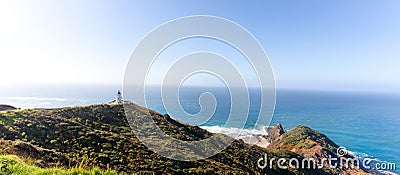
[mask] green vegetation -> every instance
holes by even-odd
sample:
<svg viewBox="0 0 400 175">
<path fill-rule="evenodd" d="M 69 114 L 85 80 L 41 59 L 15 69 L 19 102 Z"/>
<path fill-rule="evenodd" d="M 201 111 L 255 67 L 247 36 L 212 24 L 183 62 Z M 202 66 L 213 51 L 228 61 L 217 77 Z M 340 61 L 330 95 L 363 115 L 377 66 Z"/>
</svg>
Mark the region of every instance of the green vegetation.
<svg viewBox="0 0 400 175">
<path fill-rule="evenodd" d="M 296 157 L 300 158 L 304 156 L 284 149 L 266 149 L 256 146 L 251 146 L 236 140 L 226 149 L 213 157 L 197 161 L 178 161 L 165 158 L 151 151 L 139 141 L 133 133 L 126 119 L 124 108 L 120 105 L 101 104 L 88 106 L 47 110 L 23 110 L 9 111 L 0 113 L 0 151 L 1 159 L 7 162 L 7 169 L 0 172 L 4 174 L 105 174 L 231 174 L 335 174 L 330 171 L 323 170 L 293 169 L 278 169 L 275 164 L 272 168 L 261 169 L 257 167 L 257 160 L 267 154 L 271 158 L 283 157 L 288 158 Z M 151 116 L 143 115 L 144 107 L 135 106 L 127 112 L 131 112 L 137 117 L 151 117 L 163 131 L 173 137 L 183 140 L 200 140 L 214 135 L 196 126 L 192 126 L 175 120 L 167 115 L 163 115 L 151 110 Z M 305 128 L 300 128 L 299 132 L 306 132 L 298 135 L 290 136 L 298 131 L 285 133 L 282 140 L 286 144 L 302 143 L 302 139 L 312 138 L 325 139 L 318 133 L 313 133 Z M 301 147 L 308 148 L 314 146 L 306 144 Z M 188 150 L 180 150 L 183 154 Z M 16 155 L 22 159 L 9 155 Z"/>
<path fill-rule="evenodd" d="M 98 168 L 94 168 L 90 170 L 86 170 L 81 168 L 73 168 L 69 169 L 61 168 L 54 167 L 56 168 L 41 168 L 28 162 L 26 162 L 14 155 L 0 155 L 0 166 L 1 170 L 0 172 L 1 174 L 5 174 L 32 175 L 51 175 L 55 174 L 66 175 L 113 175 L 118 174 L 114 171 L 107 170 L 105 171 L 101 170 Z"/>
<path fill-rule="evenodd" d="M 325 135 L 305 126 L 299 126 L 295 128 L 282 135 L 282 140 L 281 138 L 280 142 L 283 147 L 288 147 L 292 146 L 298 148 L 302 148 L 309 149 L 317 145 L 320 145 L 325 148 L 333 152 L 335 152 L 338 147 L 338 146 Z"/>
</svg>

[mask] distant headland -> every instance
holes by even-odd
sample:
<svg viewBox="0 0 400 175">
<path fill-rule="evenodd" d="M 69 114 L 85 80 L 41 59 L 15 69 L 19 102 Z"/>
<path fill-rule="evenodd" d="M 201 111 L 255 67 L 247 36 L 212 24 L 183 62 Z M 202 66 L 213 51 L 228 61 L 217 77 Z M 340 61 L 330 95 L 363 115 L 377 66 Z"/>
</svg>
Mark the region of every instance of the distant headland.
<svg viewBox="0 0 400 175">
<path fill-rule="evenodd" d="M 20 109 L 13 106 L 9 105 L 0 104 L 0 111 L 2 111 L 15 110 Z"/>
</svg>

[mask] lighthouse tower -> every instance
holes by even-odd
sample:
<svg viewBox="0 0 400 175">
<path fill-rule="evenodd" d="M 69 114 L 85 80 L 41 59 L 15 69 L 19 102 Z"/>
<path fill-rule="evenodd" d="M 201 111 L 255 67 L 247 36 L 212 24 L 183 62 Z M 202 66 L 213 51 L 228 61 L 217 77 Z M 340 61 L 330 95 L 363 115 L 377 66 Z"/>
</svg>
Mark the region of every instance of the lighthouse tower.
<svg viewBox="0 0 400 175">
<path fill-rule="evenodd" d="M 122 95 L 120 91 L 118 90 L 115 100 L 115 103 L 120 104 L 122 104 Z"/>
</svg>

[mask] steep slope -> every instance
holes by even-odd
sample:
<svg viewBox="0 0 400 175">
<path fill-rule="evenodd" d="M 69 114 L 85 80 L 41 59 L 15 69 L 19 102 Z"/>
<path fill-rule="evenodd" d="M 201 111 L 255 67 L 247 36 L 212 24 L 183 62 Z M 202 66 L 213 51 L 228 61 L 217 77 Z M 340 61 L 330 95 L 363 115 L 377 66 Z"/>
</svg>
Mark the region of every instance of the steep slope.
<svg viewBox="0 0 400 175">
<path fill-rule="evenodd" d="M 250 146 L 240 141 L 235 141 L 224 151 L 210 158 L 198 161 L 177 161 L 168 159 L 155 154 L 141 143 L 132 132 L 126 119 L 123 107 L 119 105 L 104 104 L 79 107 L 45 110 L 25 110 L 11 111 L 0 113 L 0 147 L 2 154 L 12 154 L 31 159 L 40 167 L 51 167 L 55 166 L 68 167 L 82 166 L 87 168 L 96 167 L 103 169 L 110 169 L 126 173 L 144 173 L 149 172 L 173 174 L 185 173 L 198 174 L 312 174 L 333 174 L 329 170 L 285 169 L 280 169 L 275 165 L 271 168 L 261 169 L 257 167 L 257 160 L 267 154 L 271 158 L 283 157 L 287 158 L 296 157 L 301 158 L 302 156 L 287 150 L 274 149 L 269 151 L 256 146 Z M 200 140 L 214 135 L 196 126 L 185 124 L 175 120 L 167 115 L 163 115 L 151 110 L 151 117 L 163 131 L 176 138 L 183 140 Z M 137 105 L 137 110 L 144 108 Z"/>
</svg>

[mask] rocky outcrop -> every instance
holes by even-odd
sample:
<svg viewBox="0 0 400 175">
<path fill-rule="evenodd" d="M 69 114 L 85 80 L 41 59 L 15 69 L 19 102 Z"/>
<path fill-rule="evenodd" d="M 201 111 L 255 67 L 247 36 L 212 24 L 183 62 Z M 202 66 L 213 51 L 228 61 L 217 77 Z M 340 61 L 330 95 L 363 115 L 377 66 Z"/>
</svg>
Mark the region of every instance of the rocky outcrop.
<svg viewBox="0 0 400 175">
<path fill-rule="evenodd" d="M 264 127 L 263 129 L 264 134 L 256 134 L 244 136 L 239 137 L 239 139 L 248 144 L 252 145 L 256 145 L 260 147 L 265 148 L 270 144 L 276 140 L 279 139 L 280 136 L 285 133 L 285 131 L 281 124 L 278 124 L 274 126 Z"/>
<path fill-rule="evenodd" d="M 275 141 L 286 132 L 280 123 L 274 126 L 275 127 L 270 127 L 266 129 L 267 133 L 267 134 L 268 135 L 264 136 L 267 140 L 269 143 L 273 143 Z"/>
</svg>

